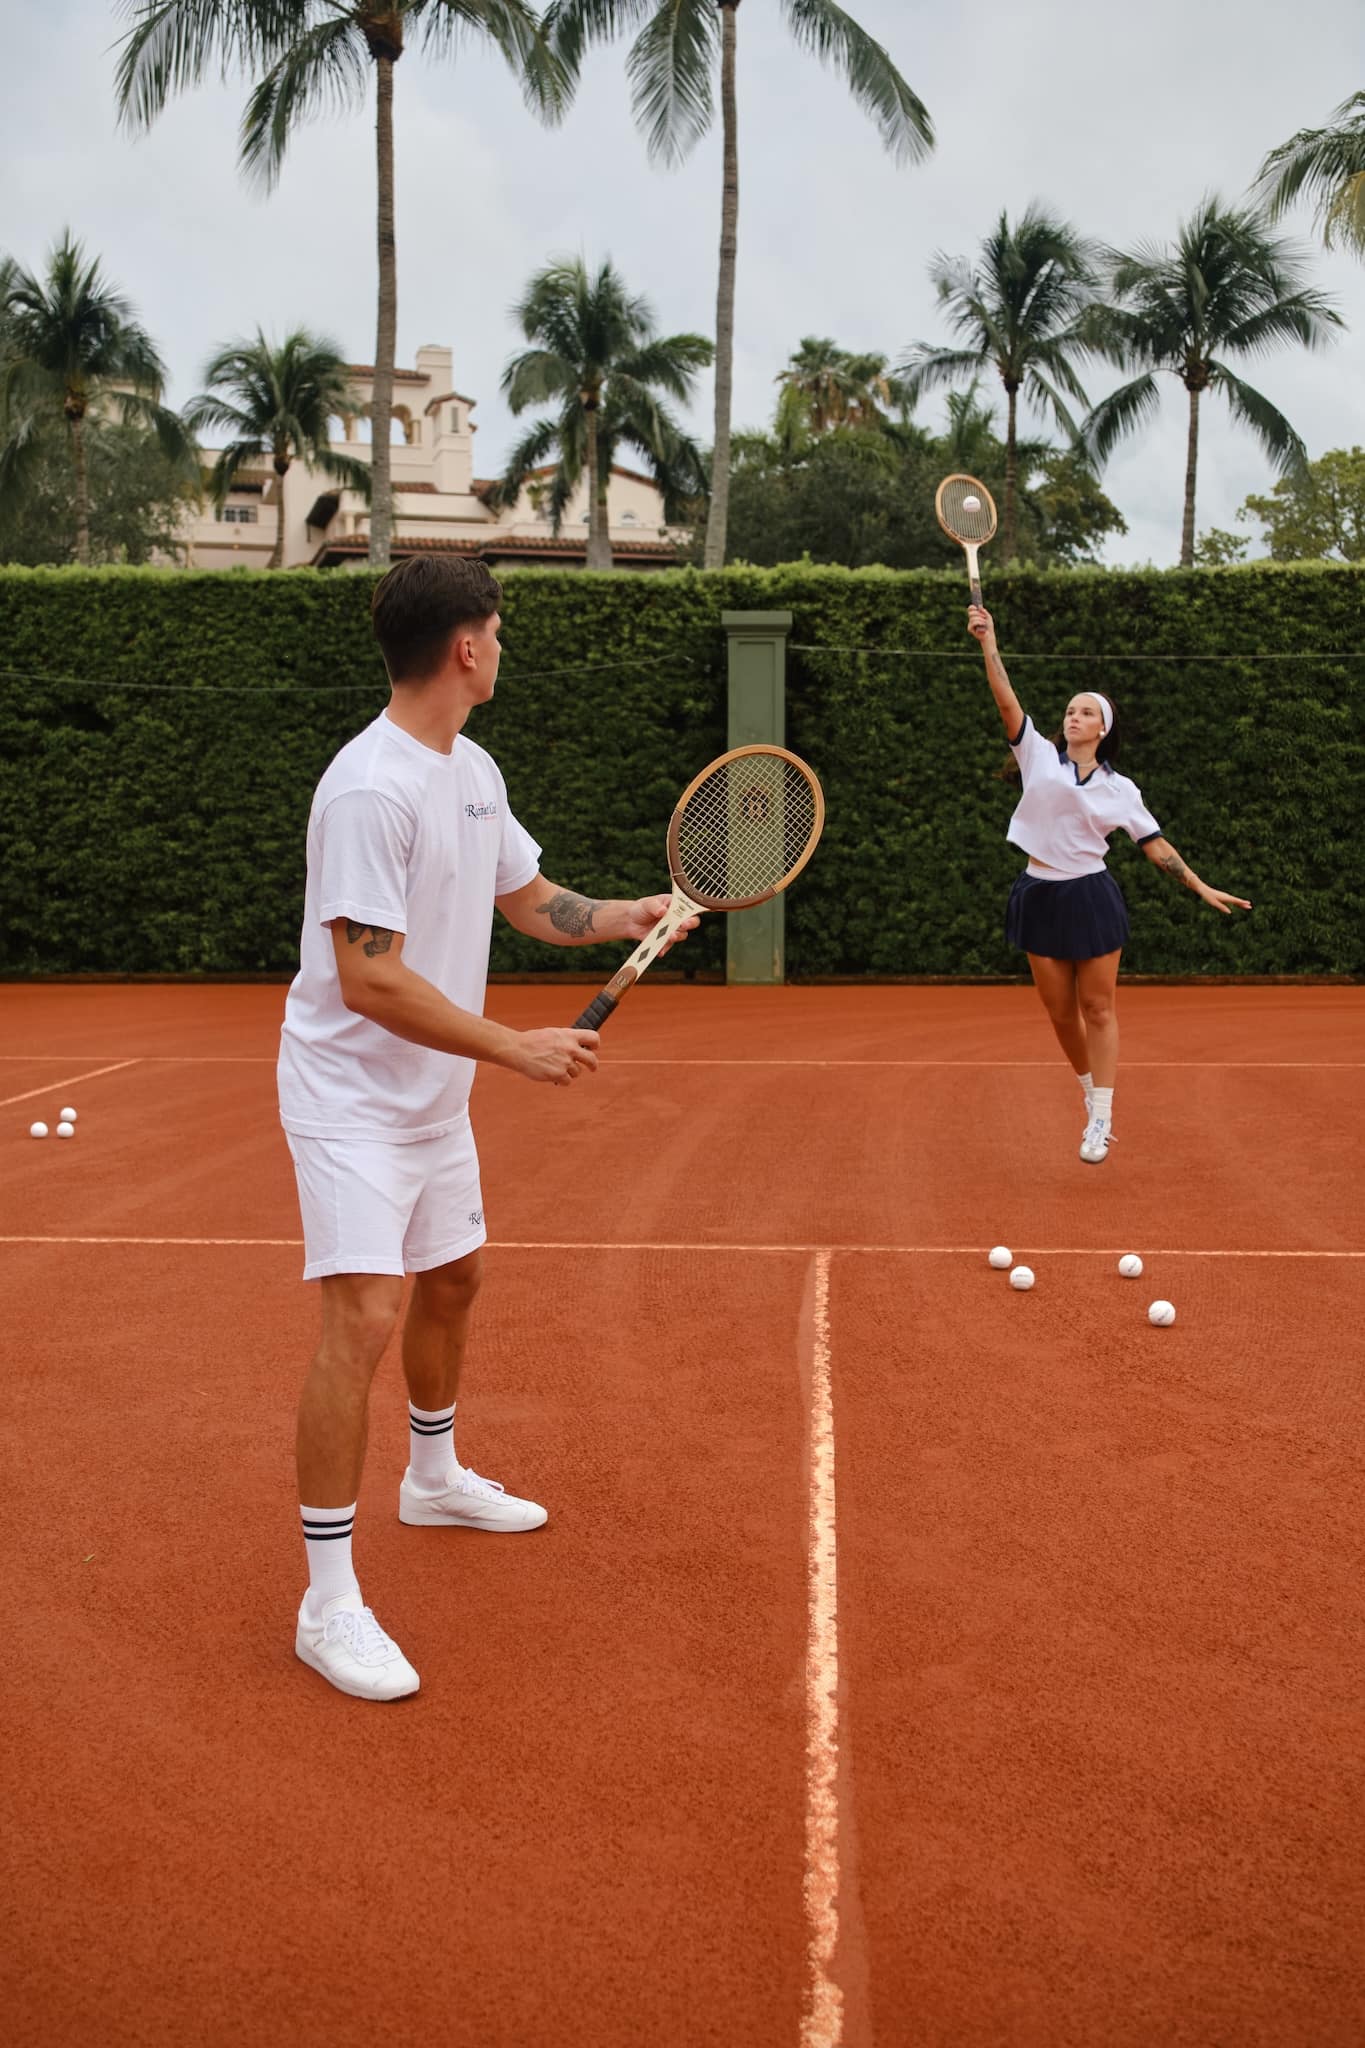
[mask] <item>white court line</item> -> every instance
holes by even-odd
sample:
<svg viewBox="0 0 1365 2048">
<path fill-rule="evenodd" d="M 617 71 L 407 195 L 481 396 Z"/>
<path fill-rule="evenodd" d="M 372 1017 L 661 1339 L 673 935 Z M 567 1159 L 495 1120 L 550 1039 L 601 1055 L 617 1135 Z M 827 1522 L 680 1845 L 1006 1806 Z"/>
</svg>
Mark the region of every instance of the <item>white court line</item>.
<svg viewBox="0 0 1365 2048">
<path fill-rule="evenodd" d="M 127 1059 L 108 1066 L 102 1067 L 46 1083 L 39 1087 L 0 1100 L 0 1106 L 6 1106 L 31 1099 L 36 1096 L 66 1089 L 88 1080 L 117 1071 L 138 1063 L 137 1059 Z"/>
<path fill-rule="evenodd" d="M 487 1250 L 642 1252 L 737 1255 L 754 1254 L 790 1256 L 837 1255 L 956 1256 L 985 1257 L 987 1245 L 865 1243 L 833 1246 L 827 1244 L 658 1241 L 488 1241 Z M 0 1244 L 87 1245 L 185 1247 L 301 1248 L 302 1238 L 33 1234 L 0 1235 Z M 1176 1259 L 1283 1259 L 1365 1261 L 1365 1250 L 1319 1250 L 1151 1248 L 1143 1244 L 1143 1256 Z M 1020 1241 L 1016 1249 L 1037 1257 L 1116 1257 L 1132 1247 L 1130 1243 L 1108 1247 L 1042 1246 Z"/>
<path fill-rule="evenodd" d="M 645 1066 L 684 1067 L 906 1069 L 1062 1069 L 1059 1059 L 1012 1060 L 884 1059 L 715 1059 L 609 1057 L 606 1068 Z M 1177 1060 L 1125 1059 L 1121 1062 L 1125 1070 L 1197 1069 L 1302 1070 L 1357 1070 L 1365 1067 L 1365 1061 Z M 143 1054 L 121 1064 L 261 1064 L 276 1067 L 278 1056 L 176 1055 Z M 100 1057 L 96 1055 L 44 1055 L 35 1053 L 0 1055 L 0 1059 L 30 1063 L 69 1057 Z"/>
<path fill-rule="evenodd" d="M 837 1549 L 829 1307 L 830 1249 L 815 1254 L 810 1430 L 810 1501 L 808 1546 L 808 1633 L 806 1667 L 807 1763 L 804 1893 L 808 1932 L 809 2006 L 802 2011 L 801 2048 L 837 2048 L 843 2033 L 843 1995 L 832 1974 L 839 1933 L 838 1692 Z"/>
</svg>

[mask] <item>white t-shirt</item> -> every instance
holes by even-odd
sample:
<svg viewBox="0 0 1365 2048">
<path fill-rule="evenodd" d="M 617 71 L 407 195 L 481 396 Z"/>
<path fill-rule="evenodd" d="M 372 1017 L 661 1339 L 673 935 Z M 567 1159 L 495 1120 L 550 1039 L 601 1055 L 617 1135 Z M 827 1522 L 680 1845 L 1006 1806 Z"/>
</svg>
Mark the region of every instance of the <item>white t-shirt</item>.
<svg viewBox="0 0 1365 2048">
<path fill-rule="evenodd" d="M 464 1119 L 476 1062 L 410 1043 L 346 1008 L 342 1001 L 330 921 L 340 917 L 405 934 L 403 961 L 463 1010 L 482 1014 L 495 896 L 517 890 L 537 874 L 540 849 L 510 812 L 503 777 L 489 754 L 461 734 L 448 756 L 425 746 L 382 713 L 335 756 L 315 791 L 307 833 L 307 875 L 300 969 L 287 996 L 278 1070 L 281 1119 L 286 1131 L 305 1137 L 363 1136 L 402 1143 L 439 1135 Z"/>
<path fill-rule="evenodd" d="M 1074 763 L 1059 754 L 1056 745 L 1038 732 L 1027 715 L 1018 737 L 1011 744 L 1021 771 L 1023 793 L 1007 828 L 1007 839 L 1044 865 L 1072 878 L 1103 871 L 1109 835 L 1121 827 L 1138 844 L 1161 835 L 1161 828 L 1145 806 L 1137 784 L 1101 763 L 1082 781 Z"/>
</svg>

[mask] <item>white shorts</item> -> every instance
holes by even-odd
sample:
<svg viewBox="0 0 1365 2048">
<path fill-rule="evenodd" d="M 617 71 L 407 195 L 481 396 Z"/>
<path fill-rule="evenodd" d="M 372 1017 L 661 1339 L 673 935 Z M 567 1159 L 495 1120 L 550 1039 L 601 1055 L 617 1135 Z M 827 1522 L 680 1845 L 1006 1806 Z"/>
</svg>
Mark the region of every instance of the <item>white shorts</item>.
<svg viewBox="0 0 1365 2048">
<path fill-rule="evenodd" d="M 294 1162 L 305 1241 L 304 1281 L 340 1274 L 401 1274 L 429 1270 L 466 1256 L 486 1242 L 478 1155 L 467 1115 L 461 1125 L 437 1137 L 404 1143 L 356 1138 L 329 1139 L 286 1134 Z"/>
</svg>

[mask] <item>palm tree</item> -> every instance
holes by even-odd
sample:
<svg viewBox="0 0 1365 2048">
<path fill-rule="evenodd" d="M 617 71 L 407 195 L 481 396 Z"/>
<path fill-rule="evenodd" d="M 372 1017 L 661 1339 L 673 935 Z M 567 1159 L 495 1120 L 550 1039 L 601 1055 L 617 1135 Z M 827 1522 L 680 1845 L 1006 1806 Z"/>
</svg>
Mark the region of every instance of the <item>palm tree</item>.
<svg viewBox="0 0 1365 2048">
<path fill-rule="evenodd" d="M 775 380 L 780 387 L 775 423 L 776 436 L 789 448 L 797 447 L 810 435 L 819 435 L 838 425 L 884 427 L 892 410 L 903 419 L 909 410 L 905 384 L 889 373 L 885 355 L 874 353 L 855 354 L 839 348 L 831 338 L 806 336 Z"/>
<path fill-rule="evenodd" d="M 393 72 L 411 31 L 420 31 L 424 50 L 449 57 L 464 37 L 482 38 L 501 53 L 518 78 L 529 106 L 544 120 L 558 119 L 566 103 L 564 74 L 544 40 L 536 12 L 527 0 L 116 0 L 121 10 L 135 19 L 117 68 L 117 95 L 121 118 L 136 129 L 149 127 L 174 91 L 197 84 L 213 72 L 239 68 L 257 79 L 243 116 L 239 156 L 242 167 L 268 189 L 278 177 L 290 134 L 324 106 L 362 107 L 368 98 L 371 70 L 375 79 L 378 183 L 378 309 L 372 404 L 374 482 L 369 561 L 388 563 L 393 524 L 390 443 L 396 334 L 396 251 L 394 221 Z"/>
<path fill-rule="evenodd" d="M 1302 193 L 1312 195 L 1327 247 L 1339 241 L 1365 255 L 1365 92 L 1357 92 L 1342 103 L 1333 114 L 1334 127 L 1300 131 L 1266 156 L 1254 189 L 1268 205 L 1270 218 L 1276 221 Z"/>
<path fill-rule="evenodd" d="M 1110 252 L 1110 287 L 1114 304 L 1093 309 L 1088 331 L 1095 346 L 1118 366 L 1142 373 L 1101 401 L 1085 424 L 1086 443 L 1097 463 L 1156 410 L 1159 400 L 1156 372 L 1178 376 L 1187 389 L 1189 410 L 1181 566 L 1193 565 L 1200 401 L 1205 390 L 1220 391 L 1235 419 L 1253 430 L 1278 472 L 1289 473 L 1305 461 L 1304 443 L 1270 399 L 1237 377 L 1220 352 L 1252 357 L 1289 340 L 1313 349 L 1344 323 L 1325 296 L 1303 284 L 1304 264 L 1291 243 L 1271 238 L 1263 213 L 1233 210 L 1211 195 L 1180 229 L 1174 247 L 1146 243 L 1130 254 Z"/>
<path fill-rule="evenodd" d="M 534 423 L 513 452 L 491 501 L 497 506 L 513 504 L 526 479 L 557 450 L 559 464 L 548 502 L 556 533 L 579 479 L 586 477 L 589 521 L 586 566 L 610 569 L 612 562 L 607 512 L 608 484 L 616 446 L 629 444 L 644 458 L 669 503 L 703 494 L 701 454 L 656 393 L 660 391 L 683 404 L 690 400 L 695 373 L 712 362 L 713 345 L 695 333 L 657 337 L 651 310 L 644 298 L 631 297 L 609 260 L 592 276 L 581 258 L 555 260 L 534 277 L 515 311 L 530 347 L 510 359 L 501 386 L 514 414 L 545 401 L 557 401 L 557 413 Z"/>
<path fill-rule="evenodd" d="M 982 245 L 980 266 L 938 253 L 929 267 L 940 303 L 965 346 L 940 349 L 922 341 L 912 345 L 901 367 L 913 401 L 930 388 L 974 378 L 993 367 L 1004 387 L 1007 404 L 1002 553 L 1007 561 L 1017 554 L 1019 470 L 1017 412 L 1020 393 L 1039 410 L 1050 411 L 1064 433 L 1074 441 L 1080 432 L 1064 400 L 1089 405 L 1071 359 L 1085 348 L 1081 324 L 1091 299 L 1097 253 L 1067 224 L 1031 205 L 1013 228 L 1005 211 Z"/>
<path fill-rule="evenodd" d="M 209 482 L 214 499 L 221 505 L 244 463 L 268 456 L 276 473 L 277 531 L 269 569 L 281 567 L 285 534 L 284 480 L 293 461 L 300 457 L 369 497 L 372 473 L 366 464 L 331 450 L 329 436 L 331 417 L 356 409 L 347 366 L 332 340 L 296 329 L 276 348 L 259 329 L 254 339 L 235 341 L 220 351 L 206 366 L 203 379 L 208 388 L 186 407 L 186 423 L 194 430 L 226 431 L 232 438 L 219 454 Z"/>
<path fill-rule="evenodd" d="M 4 438 L 0 450 L 0 490 L 14 487 L 40 442 L 42 423 L 59 413 L 65 419 L 75 478 L 76 558 L 82 566 L 91 561 L 90 498 L 86 437 L 88 414 L 115 413 L 125 421 L 152 429 L 166 454 L 190 464 L 193 455 L 181 420 L 158 402 L 166 375 L 160 356 L 127 298 L 103 278 L 98 259 L 89 259 L 68 229 L 50 252 L 45 277 L 28 273 L 10 259 L 0 266 L 0 320 L 5 330 L 6 361 L 0 407 Z"/>
<path fill-rule="evenodd" d="M 680 162 L 710 125 L 714 111 L 714 76 L 719 57 L 723 140 L 723 177 L 716 324 L 715 418 L 710 501 L 703 565 L 720 568 L 725 560 L 729 485 L 738 203 L 738 156 L 736 94 L 736 22 L 739 0 L 554 0 L 544 25 L 571 74 L 576 72 L 587 43 L 641 27 L 626 59 L 635 115 L 645 132 L 649 154 L 670 163 Z M 883 49 L 833 0 L 780 0 L 787 25 L 800 46 L 842 73 L 857 103 L 874 118 L 885 145 L 899 163 L 920 159 L 934 146 L 930 116 Z"/>
</svg>

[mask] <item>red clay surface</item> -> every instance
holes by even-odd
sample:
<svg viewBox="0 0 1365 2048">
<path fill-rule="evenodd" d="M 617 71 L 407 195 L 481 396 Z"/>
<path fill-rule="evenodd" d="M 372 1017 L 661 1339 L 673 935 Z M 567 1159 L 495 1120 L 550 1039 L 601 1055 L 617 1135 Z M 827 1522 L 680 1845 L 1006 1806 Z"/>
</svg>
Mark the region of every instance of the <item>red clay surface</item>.
<svg viewBox="0 0 1365 2048">
<path fill-rule="evenodd" d="M 12 1521 L 2 1874 L 13 1904 L 0 1995 L 16 2043 L 361 2043 L 434 2037 L 457 2048 L 798 2048 L 810 1982 L 803 1894 L 812 1266 L 827 1247 L 839 1545 L 841 1939 L 836 1961 L 848 2045 L 1353 2048 L 1365 2037 L 1361 1521 L 1365 1420 L 1358 1361 L 1364 1260 L 1360 1225 L 1365 990 L 1125 989 L 1117 1150 L 1102 1170 L 1079 1165 L 1077 1097 L 1032 993 L 1013 989 L 639 990 L 610 1026 L 598 1080 L 561 1093 L 485 1073 L 474 1098 L 493 1246 L 458 1418 L 461 1455 L 551 1507 L 547 1529 L 521 1541 L 402 1529 L 393 1510 L 406 1439 L 397 1360 L 378 1378 L 356 1553 L 366 1594 L 423 1674 L 418 1699 L 383 1710 L 336 1696 L 291 1656 L 301 1581 L 291 1460 L 294 1399 L 315 1327 L 271 1071 L 282 988 L 0 988 L 0 1237 L 3 1262 L 11 1335 L 0 1393 Z M 497 987 L 489 1007 L 519 1025 L 571 1016 L 581 992 Z M 971 1250 L 1002 1239 L 1037 1267 L 1038 1287 L 1020 1297 Z M 75 1142 L 26 1138 L 68 1099 L 81 1111 Z M 1152 1331 L 1142 1311 L 1158 1292 L 1177 1301 L 1176 1327 Z M 254 1239 L 234 1245 L 76 1243 L 83 1238 Z M 1132 1284 L 1092 1251 L 1149 1257 Z"/>
</svg>

